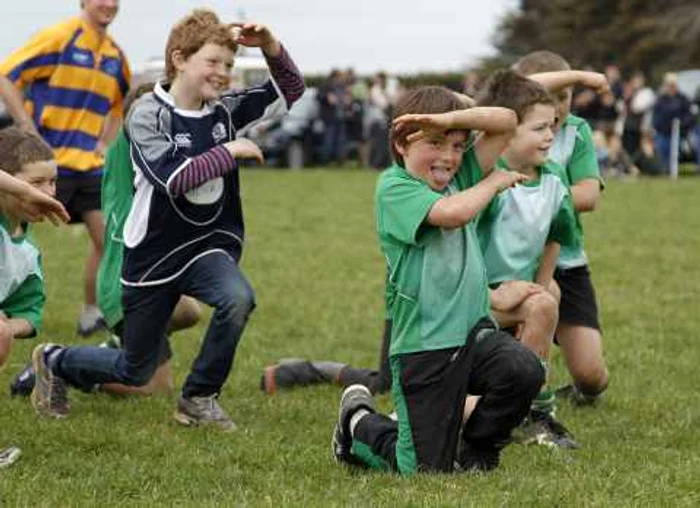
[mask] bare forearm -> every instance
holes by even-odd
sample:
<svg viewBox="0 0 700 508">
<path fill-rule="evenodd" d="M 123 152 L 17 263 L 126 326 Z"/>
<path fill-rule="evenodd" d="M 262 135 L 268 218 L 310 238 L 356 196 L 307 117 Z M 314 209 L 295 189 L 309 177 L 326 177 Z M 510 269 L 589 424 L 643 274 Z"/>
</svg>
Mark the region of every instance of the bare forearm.
<svg viewBox="0 0 700 508">
<path fill-rule="evenodd" d="M 546 244 L 538 269 L 535 280 L 535 282 L 546 288 L 547 288 L 553 278 L 557 260 L 559 256 L 561 248 L 559 243 L 554 242 L 550 242 Z"/>
<path fill-rule="evenodd" d="M 575 210 L 580 213 L 590 212 L 596 210 L 601 195 L 600 184 L 597 180 L 590 179 L 592 180 L 586 180 L 574 185 L 570 189 Z"/>
<path fill-rule="evenodd" d="M 460 227 L 475 219 L 480 212 L 487 206 L 498 190 L 494 185 L 487 181 L 483 181 L 469 189 L 454 195 L 443 198 L 435 203 L 428 214 L 427 221 L 430 225 L 447 228 L 455 228 Z"/>
<path fill-rule="evenodd" d="M 508 108 L 496 107 L 476 107 L 468 109 L 454 111 L 444 114 L 449 117 L 451 128 L 483 131 L 492 134 L 497 134 L 511 132 L 517 127 L 517 117 L 514 111 Z"/>
<path fill-rule="evenodd" d="M 24 108 L 22 95 L 12 82 L 4 76 L 0 76 L 0 96 L 4 101 L 10 114 L 15 122 L 22 128 L 26 130 L 35 130 L 34 125 L 32 120 Z"/>
<path fill-rule="evenodd" d="M 101 136 L 99 140 L 97 149 L 100 153 L 104 154 L 107 148 L 116 137 L 122 122 L 121 119 L 111 115 L 108 115 L 105 119 Z"/>
<path fill-rule="evenodd" d="M 557 91 L 570 86 L 581 84 L 584 78 L 584 71 L 568 70 L 564 71 L 546 72 L 529 75 L 528 78 L 537 82 L 550 91 Z"/>
</svg>

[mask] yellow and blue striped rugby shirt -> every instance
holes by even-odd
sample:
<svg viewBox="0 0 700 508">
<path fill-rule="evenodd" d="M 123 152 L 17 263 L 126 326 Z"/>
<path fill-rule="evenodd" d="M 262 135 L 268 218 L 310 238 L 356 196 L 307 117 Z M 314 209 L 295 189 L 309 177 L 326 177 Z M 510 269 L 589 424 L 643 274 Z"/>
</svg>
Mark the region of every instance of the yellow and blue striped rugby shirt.
<svg viewBox="0 0 700 508">
<path fill-rule="evenodd" d="M 23 47 L 17 50 L 0 64 L 0 73 L 8 77 L 19 88 L 25 90 L 26 107 L 42 136 L 54 149 L 59 168 L 59 174 L 63 176 L 97 175 L 102 171 L 103 158 L 94 151 L 102 132 L 106 115 L 122 118 L 122 102 L 128 90 L 131 75 L 127 60 L 121 50 L 109 36 L 101 36 L 79 16 L 42 30 Z"/>
</svg>

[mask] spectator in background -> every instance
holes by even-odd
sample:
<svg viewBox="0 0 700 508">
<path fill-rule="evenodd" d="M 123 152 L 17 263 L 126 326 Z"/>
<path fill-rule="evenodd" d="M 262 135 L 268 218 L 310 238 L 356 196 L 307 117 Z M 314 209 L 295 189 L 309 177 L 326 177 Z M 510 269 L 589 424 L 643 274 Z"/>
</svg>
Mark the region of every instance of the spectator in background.
<svg viewBox="0 0 700 508">
<path fill-rule="evenodd" d="M 390 118 L 393 98 L 388 89 L 388 82 L 386 73 L 380 72 L 373 78 L 370 90 L 369 101 L 365 122 L 368 144 L 368 163 L 370 167 L 377 169 L 383 169 L 390 164 L 390 160 L 388 134 L 388 119 Z"/>
<path fill-rule="evenodd" d="M 364 129 L 364 117 L 367 104 L 369 97 L 369 88 L 364 80 L 358 79 L 353 68 L 347 68 L 345 75 L 345 79 L 349 95 L 349 101 L 346 111 L 346 124 L 347 140 L 345 150 L 346 157 L 351 157 L 364 166 L 366 162 L 366 155 Z"/>
<path fill-rule="evenodd" d="M 85 264 L 84 283 L 84 307 L 78 322 L 78 334 L 86 336 L 105 326 L 96 303 L 95 284 L 97 270 L 102 253 L 104 224 L 100 206 L 100 191 L 104 151 L 115 136 L 121 121 L 123 100 L 128 90 L 131 75 L 126 57 L 106 31 L 118 13 L 119 0 L 81 0 L 81 15 L 42 30 L 0 64 L 0 91 L 17 125 L 28 130 L 36 130 L 54 149 L 58 166 L 57 197 L 70 213 L 72 221 L 84 223 L 91 239 L 91 251 Z M 22 106 L 24 97 L 29 105 L 28 112 Z M 20 95 L 25 90 L 26 97 Z"/>
<path fill-rule="evenodd" d="M 615 64 L 608 64 L 605 69 L 605 75 L 607 79 L 612 93 L 615 101 L 620 100 L 623 96 L 623 90 L 624 92 L 623 83 L 619 67 Z"/>
<path fill-rule="evenodd" d="M 673 73 L 667 73 L 664 78 L 658 98 L 654 107 L 652 120 L 655 133 L 655 149 L 661 159 L 665 173 L 669 173 L 672 164 L 671 157 L 671 142 L 673 121 L 677 119 L 680 123 L 680 133 L 681 137 L 685 136 L 695 123 L 691 111 L 691 104 L 688 98 L 678 90 L 677 75 Z"/>
<path fill-rule="evenodd" d="M 656 97 L 652 89 L 646 86 L 646 80 L 643 72 L 636 72 L 631 78 L 627 84 L 624 94 L 624 112 L 622 142 L 625 149 L 629 154 L 636 154 L 640 147 L 641 131 L 648 130 L 651 126 L 651 114 Z"/>
<path fill-rule="evenodd" d="M 350 103 L 350 95 L 342 71 L 333 68 L 327 80 L 321 87 L 318 95 L 320 106 L 321 118 L 324 124 L 324 141 L 321 156 L 322 163 L 327 164 L 334 162 L 341 163 L 345 161 L 345 145 L 347 136 L 346 117 L 346 110 Z"/>
<path fill-rule="evenodd" d="M 633 155 L 634 164 L 639 168 L 641 174 L 652 176 L 656 176 L 663 173 L 663 162 L 655 151 L 654 140 L 654 132 L 650 129 L 646 129 L 641 132 L 639 146 L 637 150 Z"/>
</svg>

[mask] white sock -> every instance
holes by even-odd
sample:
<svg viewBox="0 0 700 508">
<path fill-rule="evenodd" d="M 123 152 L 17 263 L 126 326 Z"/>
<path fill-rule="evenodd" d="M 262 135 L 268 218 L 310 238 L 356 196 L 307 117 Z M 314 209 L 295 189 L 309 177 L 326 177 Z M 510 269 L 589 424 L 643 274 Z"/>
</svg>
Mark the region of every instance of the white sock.
<svg viewBox="0 0 700 508">
<path fill-rule="evenodd" d="M 352 437 L 356 427 L 360 420 L 365 416 L 371 413 L 366 409 L 361 408 L 356 411 L 352 416 L 350 422 L 350 433 Z"/>
</svg>

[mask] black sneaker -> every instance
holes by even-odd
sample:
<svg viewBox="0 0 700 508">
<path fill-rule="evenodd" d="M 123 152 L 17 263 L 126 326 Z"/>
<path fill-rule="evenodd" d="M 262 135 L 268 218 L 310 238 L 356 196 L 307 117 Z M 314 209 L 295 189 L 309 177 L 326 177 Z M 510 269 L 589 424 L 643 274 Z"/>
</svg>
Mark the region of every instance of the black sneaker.
<svg viewBox="0 0 700 508">
<path fill-rule="evenodd" d="M 557 399 L 565 399 L 574 405 L 579 407 L 596 406 L 600 399 L 600 395 L 594 395 L 594 396 L 583 394 L 573 383 L 559 388 L 554 392 Z"/>
<path fill-rule="evenodd" d="M 500 463 L 500 456 L 501 448 L 494 446 L 484 446 L 478 447 L 471 443 L 460 440 L 460 445 L 455 470 L 459 472 L 488 472 L 496 469 Z"/>
<path fill-rule="evenodd" d="M 323 383 L 328 383 L 332 381 L 324 373 L 320 371 L 309 361 L 302 359 L 284 359 L 275 364 L 264 368 L 260 383 L 260 389 L 269 395 L 273 395 L 279 388 L 291 388 L 297 386 L 305 386 Z"/>
<path fill-rule="evenodd" d="M 360 464 L 353 456 L 351 452 L 352 442 L 352 436 L 350 430 L 350 422 L 353 415 L 358 409 L 365 409 L 372 413 L 376 412 L 375 407 L 374 399 L 370 391 L 366 386 L 359 384 L 348 386 L 344 391 L 340 400 L 338 418 L 334 429 L 332 443 L 332 452 L 336 461 L 355 465 Z"/>
<path fill-rule="evenodd" d="M 28 363 L 25 367 L 19 374 L 14 377 L 10 385 L 10 392 L 11 396 L 21 396 L 26 397 L 30 396 L 35 384 L 35 380 L 36 378 L 34 369 L 32 363 Z"/>
<path fill-rule="evenodd" d="M 528 415 L 520 426 L 514 430 L 514 440 L 519 443 L 524 444 L 538 444 L 554 448 L 571 449 L 577 449 L 581 447 L 574 439 L 571 433 L 561 422 L 557 421 L 551 413 L 531 410 Z"/>
<path fill-rule="evenodd" d="M 70 412 L 70 404 L 67 397 L 67 389 L 65 381 L 53 373 L 46 362 L 44 351 L 57 346 L 49 344 L 41 344 L 34 349 L 32 356 L 32 362 L 35 373 L 36 371 L 35 384 L 31 394 L 31 403 L 38 414 L 55 418 L 64 418 L 68 416 Z"/>
<path fill-rule="evenodd" d="M 225 431 L 232 431 L 236 429 L 236 426 L 232 420 L 218 403 L 218 394 L 214 394 L 209 396 L 195 397 L 180 397 L 174 416 L 175 420 L 179 423 L 186 426 L 211 425 L 216 426 Z"/>
</svg>

